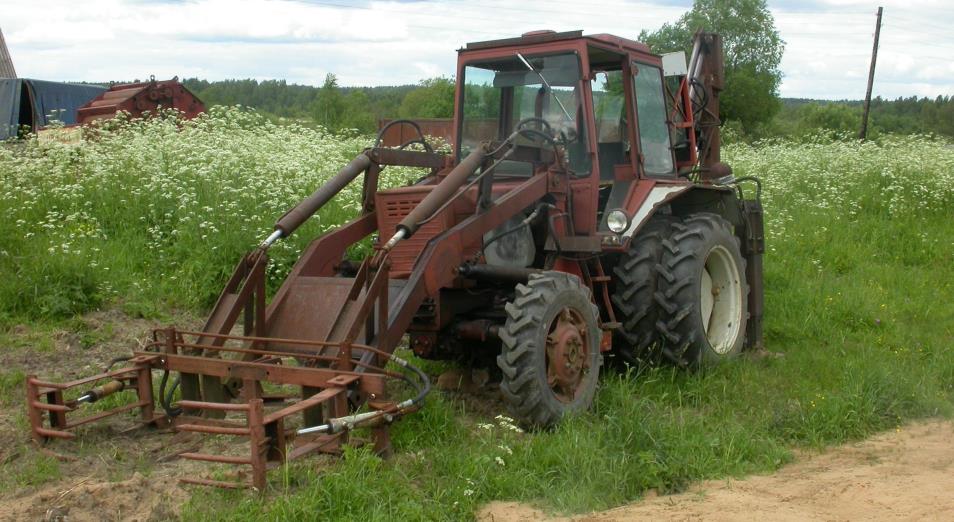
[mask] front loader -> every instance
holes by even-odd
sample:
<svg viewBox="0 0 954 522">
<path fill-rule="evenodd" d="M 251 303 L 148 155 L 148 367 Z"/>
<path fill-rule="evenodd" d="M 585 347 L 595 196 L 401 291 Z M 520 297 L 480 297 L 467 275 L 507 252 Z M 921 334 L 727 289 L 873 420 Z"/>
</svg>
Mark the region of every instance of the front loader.
<svg viewBox="0 0 954 522">
<path fill-rule="evenodd" d="M 34 438 L 73 438 L 72 427 L 121 411 L 139 408 L 144 422 L 172 426 L 175 430 L 249 437 L 251 445 L 247 456 L 186 453 L 180 457 L 252 467 L 251 485 L 263 489 L 268 468 L 315 451 L 338 452 L 356 427 L 367 428 L 377 452 L 389 452 L 388 425 L 420 406 L 431 385 L 426 375 L 394 352 L 405 341 L 416 356 L 494 367 L 503 400 L 523 426 L 545 428 L 591 405 L 605 354 L 631 364 L 665 361 L 691 369 L 718 362 L 761 343 L 763 233 L 759 198 L 744 199 L 740 182 L 720 160 L 718 101 L 722 85 L 721 39 L 715 34 L 698 33 L 688 65 L 683 54 L 665 60 L 682 65 L 664 73 L 661 59 L 642 44 L 610 35 L 539 31 L 511 39 L 472 43 L 459 51 L 452 155 L 435 154 L 421 135 L 398 148 L 370 147 L 283 217 L 259 247 L 242 258 L 201 331 L 157 330 L 150 345 L 134 354 L 127 367 L 63 385 L 28 378 L 28 405 Z M 270 302 L 264 294 L 268 247 L 288 236 L 359 176 L 363 185 L 360 215 L 312 241 Z M 136 389 L 136 402 L 72 422 L 66 416 L 116 389 Z M 380 172 L 391 165 L 427 169 L 430 174 L 410 186 L 379 190 Z M 348 257 L 349 248 L 370 237 L 374 250 L 358 263 Z M 393 397 L 397 379 L 411 384 L 402 401 Z M 68 391 L 106 382 L 73 400 Z M 189 482 L 227 486 L 241 484 L 191 478 Z M 151 379 L 154 370 L 163 373 L 155 390 Z"/>
</svg>

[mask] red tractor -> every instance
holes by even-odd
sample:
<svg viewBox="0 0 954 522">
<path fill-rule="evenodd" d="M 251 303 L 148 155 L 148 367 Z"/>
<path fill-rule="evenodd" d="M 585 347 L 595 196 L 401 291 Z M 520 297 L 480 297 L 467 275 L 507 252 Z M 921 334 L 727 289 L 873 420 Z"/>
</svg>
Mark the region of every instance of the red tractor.
<svg viewBox="0 0 954 522">
<path fill-rule="evenodd" d="M 250 460 L 191 454 L 187 458 L 253 465 L 253 485 L 262 486 L 267 462 L 340 447 L 353 427 L 371 426 L 377 449 L 388 451 L 387 424 L 417 407 L 430 386 L 425 375 L 393 353 L 406 337 L 415 355 L 496 367 L 503 398 L 521 424 L 533 427 L 551 426 L 568 413 L 586 410 L 592 403 L 605 353 L 626 361 L 663 360 L 689 368 L 720 362 L 761 343 L 763 231 L 759 198 L 744 199 L 740 182 L 720 160 L 718 103 L 722 82 L 721 40 L 718 35 L 699 33 L 688 66 L 683 54 L 665 59 L 674 74 L 665 74 L 662 58 L 640 43 L 610 35 L 541 31 L 510 39 L 472 43 L 459 51 L 452 155 L 431 152 L 422 134 L 397 148 L 368 148 L 318 190 L 278 220 L 267 240 L 242 259 L 201 332 L 158 330 L 153 343 L 136 354 L 131 367 L 81 381 L 112 380 L 112 389 L 135 386 L 146 422 L 169 422 L 179 430 L 247 435 L 253 439 Z M 357 218 L 314 239 L 272 300 L 266 304 L 264 276 L 269 246 L 292 233 L 322 206 L 363 173 L 363 210 Z M 36 438 L 71 436 L 65 414 L 106 393 L 99 387 L 71 402 L 52 392 L 68 387 L 30 379 L 31 420 Z M 392 164 L 430 169 L 430 174 L 409 186 L 379 191 L 379 173 Z M 265 386 L 295 386 L 301 399 L 274 411 Z M 385 379 L 401 377 L 416 384 L 416 393 L 406 401 L 389 400 Z M 347 259 L 350 246 L 372 236 L 373 253 L 359 262 Z M 155 414 L 149 377 L 152 370 L 164 371 L 157 399 L 166 414 Z M 236 427 L 217 417 L 238 412 L 248 421 Z M 172 391 L 178 384 L 182 399 L 174 404 Z M 42 412 L 50 412 L 50 427 L 43 423 Z"/>
</svg>

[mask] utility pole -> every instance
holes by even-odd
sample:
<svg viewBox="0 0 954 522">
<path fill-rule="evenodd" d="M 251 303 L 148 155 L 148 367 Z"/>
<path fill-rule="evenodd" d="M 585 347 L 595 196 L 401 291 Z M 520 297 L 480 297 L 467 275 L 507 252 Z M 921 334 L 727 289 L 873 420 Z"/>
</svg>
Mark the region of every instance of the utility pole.
<svg viewBox="0 0 954 522">
<path fill-rule="evenodd" d="M 862 124 L 860 134 L 860 140 L 866 140 L 869 113 L 877 56 L 878 50 L 883 8 L 879 6 L 877 13 L 876 32 L 875 30 L 874 41 L 868 79 L 866 95 L 864 105 Z"/>
</svg>

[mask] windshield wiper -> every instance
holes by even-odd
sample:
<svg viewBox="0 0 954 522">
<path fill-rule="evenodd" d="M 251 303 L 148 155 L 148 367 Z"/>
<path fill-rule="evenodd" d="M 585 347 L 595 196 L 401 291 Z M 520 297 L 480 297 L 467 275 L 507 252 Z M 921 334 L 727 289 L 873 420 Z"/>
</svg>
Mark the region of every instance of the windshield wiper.
<svg viewBox="0 0 954 522">
<path fill-rule="evenodd" d="M 521 61 L 530 71 L 535 73 L 541 80 L 547 90 L 556 101 L 565 115 L 568 121 L 573 121 L 573 119 L 568 112 L 564 105 L 553 91 L 551 86 L 541 72 L 537 70 L 526 60 L 522 54 L 518 53 L 516 54 Z"/>
</svg>

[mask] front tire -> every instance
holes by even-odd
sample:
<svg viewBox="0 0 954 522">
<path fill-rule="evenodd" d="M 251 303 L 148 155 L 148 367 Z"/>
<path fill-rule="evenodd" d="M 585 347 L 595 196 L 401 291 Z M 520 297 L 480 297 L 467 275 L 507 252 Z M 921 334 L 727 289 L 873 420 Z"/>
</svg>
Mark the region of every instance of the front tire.
<svg viewBox="0 0 954 522">
<path fill-rule="evenodd" d="M 748 289 L 745 278 L 745 260 L 741 257 L 739 240 L 734 234 L 730 223 L 720 216 L 709 213 L 697 213 L 685 219 L 684 223 L 673 223 L 671 237 L 663 242 L 664 256 L 657 268 L 659 275 L 656 300 L 660 308 L 660 317 L 656 324 L 664 345 L 663 355 L 676 365 L 694 367 L 710 365 L 737 356 L 743 348 L 748 313 L 747 304 Z"/>
<path fill-rule="evenodd" d="M 611 299 L 621 326 L 615 333 L 614 351 L 622 361 L 631 365 L 658 362 L 658 350 L 653 349 L 658 346 L 658 332 L 655 327 L 658 317 L 658 307 L 654 297 L 657 290 L 657 266 L 662 259 L 663 249 L 662 242 L 670 236 L 670 225 L 678 219 L 671 216 L 655 216 L 632 238 L 629 248 L 620 258 L 613 270 L 615 277 L 615 287 Z"/>
<path fill-rule="evenodd" d="M 535 428 L 545 428 L 557 424 L 567 413 L 583 411 L 589 408 L 595 395 L 601 362 L 600 345 L 601 332 L 598 322 L 598 309 L 592 302 L 590 290 L 574 275 L 560 272 L 531 275 L 526 285 L 518 283 L 514 300 L 506 304 L 507 320 L 500 334 L 502 349 L 497 361 L 503 375 L 500 390 L 512 413 L 521 424 Z"/>
</svg>

